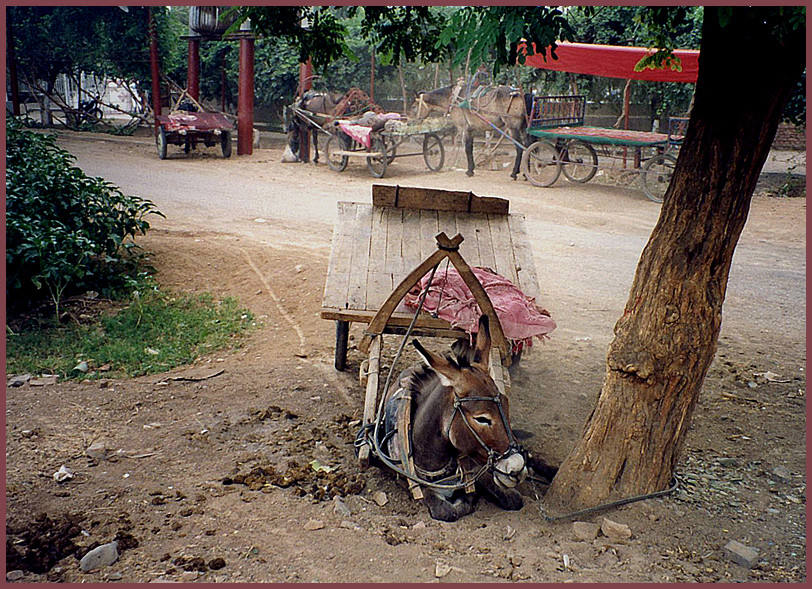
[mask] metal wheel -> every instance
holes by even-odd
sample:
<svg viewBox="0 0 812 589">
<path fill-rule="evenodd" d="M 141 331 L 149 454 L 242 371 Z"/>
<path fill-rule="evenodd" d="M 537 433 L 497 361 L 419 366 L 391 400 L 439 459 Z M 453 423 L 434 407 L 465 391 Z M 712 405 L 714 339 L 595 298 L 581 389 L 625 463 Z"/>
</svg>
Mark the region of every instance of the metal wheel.
<svg viewBox="0 0 812 589">
<path fill-rule="evenodd" d="M 371 149 L 371 153 L 376 155 L 370 155 L 367 159 L 367 166 L 371 175 L 376 178 L 381 178 L 385 175 L 388 161 L 388 157 L 384 140 L 378 136 L 372 142 Z"/>
<path fill-rule="evenodd" d="M 162 160 L 166 159 L 167 155 L 167 141 L 166 132 L 163 127 L 159 127 L 158 132 L 156 136 L 156 145 L 159 157 Z"/>
<path fill-rule="evenodd" d="M 435 134 L 425 134 L 423 142 L 423 154 L 424 160 L 428 168 L 433 172 L 437 172 L 443 167 L 445 154 L 441 138 Z"/>
<path fill-rule="evenodd" d="M 387 165 L 392 163 L 396 157 L 397 143 L 390 139 L 383 138 L 384 144 L 386 145 L 387 161 Z"/>
<path fill-rule="evenodd" d="M 658 154 L 646 161 L 642 169 L 642 175 L 643 191 L 650 200 L 659 203 L 663 202 L 664 195 L 670 183 L 671 178 L 676 162 L 676 158 L 668 154 Z"/>
<path fill-rule="evenodd" d="M 527 179 L 531 184 L 542 187 L 548 187 L 555 183 L 561 173 L 562 168 L 558 151 L 553 144 L 545 140 L 539 140 L 534 143 L 524 151 L 522 158 L 521 166 Z"/>
<path fill-rule="evenodd" d="M 562 154 L 562 170 L 564 175 L 568 180 L 579 183 L 585 183 L 592 179 L 596 174 L 598 167 L 598 157 L 596 152 L 592 145 L 581 140 L 573 140 L 567 143 Z"/>
<path fill-rule="evenodd" d="M 229 131 L 222 131 L 220 138 L 221 142 L 222 153 L 224 158 L 229 158 L 232 153 L 232 146 L 231 139 Z"/>
<path fill-rule="evenodd" d="M 334 152 L 345 149 L 344 142 L 338 135 L 330 135 L 325 146 L 325 155 L 328 165 L 332 170 L 340 172 L 346 168 L 348 161 L 348 156 L 344 155 L 336 155 Z"/>
</svg>

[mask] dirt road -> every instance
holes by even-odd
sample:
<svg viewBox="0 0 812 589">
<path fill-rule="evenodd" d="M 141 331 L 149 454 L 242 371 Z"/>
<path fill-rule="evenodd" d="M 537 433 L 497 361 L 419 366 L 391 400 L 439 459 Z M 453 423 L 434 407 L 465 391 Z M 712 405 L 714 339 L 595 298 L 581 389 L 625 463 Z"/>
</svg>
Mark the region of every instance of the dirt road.
<svg viewBox="0 0 812 589">
<path fill-rule="evenodd" d="M 582 519 L 600 524 L 604 516 L 630 526 L 632 539 L 575 539 L 571 522 L 545 522 L 536 497 L 543 489 L 526 486 L 524 510 L 507 514 L 483 502 L 475 514 L 453 525 L 434 521 L 387 472 L 359 471 L 352 460 L 353 420 L 360 416 L 363 394 L 356 377 L 362 355 L 352 348 L 346 373 L 332 369 L 333 325 L 318 316 L 338 201 L 370 202 L 372 178 L 357 161 L 338 174 L 323 164 L 282 164 L 280 144 L 225 161 L 214 151 L 159 160 L 149 140 L 64 135 L 60 140 L 88 174 L 106 178 L 127 192 L 151 199 L 165 215 L 141 243 L 152 252 L 162 286 L 235 296 L 258 316 L 261 325 L 238 350 L 216 354 L 170 375 L 88 385 L 66 382 L 48 387 L 8 389 L 8 520 L 13 539 L 48 527 L 34 521 L 44 511 L 53 523 L 72 517 L 85 532 L 74 541 L 83 548 L 124 533 L 138 540 L 112 567 L 83 574 L 71 555 L 40 575 L 26 571 L 24 580 L 107 580 L 481 582 L 491 580 L 656 582 L 660 581 L 805 580 L 805 199 L 756 196 L 731 271 L 718 354 L 696 412 L 680 470 L 685 482 L 676 497 L 639 503 Z M 617 186 L 599 178 L 583 186 L 561 181 L 545 190 L 509 178 L 507 171 L 480 171 L 471 179 L 454 166 L 432 175 L 414 158 L 393 163 L 383 183 L 454 189 L 510 198 L 511 212 L 525 215 L 543 300 L 558 325 L 550 340 L 533 348 L 513 375 L 513 425 L 533 433 L 527 447 L 557 464 L 578 438 L 601 384 L 613 325 L 622 312 L 638 259 L 661 209 L 635 186 Z M 222 480 L 270 463 L 282 471 L 291 459 L 303 465 L 314 458 L 340 467 L 344 509 L 322 496 L 308 479 L 290 487 L 223 485 Z M 722 548 L 732 539 L 760 551 L 752 569 L 732 562 Z M 84 450 L 94 440 L 103 440 L 116 460 L 89 461 Z M 63 463 L 78 473 L 77 480 L 59 486 L 51 476 Z M 177 375 L 205 376 L 224 368 L 223 375 L 197 382 L 170 380 Z M 388 502 L 380 507 L 371 496 L 385 490 Z M 207 565 L 222 557 L 225 568 Z"/>
</svg>

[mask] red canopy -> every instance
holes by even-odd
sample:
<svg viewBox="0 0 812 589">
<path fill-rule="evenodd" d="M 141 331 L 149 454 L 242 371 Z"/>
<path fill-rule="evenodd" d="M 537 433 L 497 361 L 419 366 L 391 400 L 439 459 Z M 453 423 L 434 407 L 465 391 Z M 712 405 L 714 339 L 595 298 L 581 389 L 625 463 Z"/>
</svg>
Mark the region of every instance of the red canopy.
<svg viewBox="0 0 812 589">
<path fill-rule="evenodd" d="M 682 71 L 667 69 L 646 69 L 639 72 L 634 70 L 635 65 L 644 57 L 655 52 L 649 48 L 561 42 L 556 49 L 557 59 L 553 59 L 548 48 L 546 61 L 539 53 L 527 57 L 525 65 L 546 69 L 607 77 L 651 81 L 696 83 L 698 68 L 699 50 L 675 50 L 673 54 L 681 60 Z"/>
</svg>

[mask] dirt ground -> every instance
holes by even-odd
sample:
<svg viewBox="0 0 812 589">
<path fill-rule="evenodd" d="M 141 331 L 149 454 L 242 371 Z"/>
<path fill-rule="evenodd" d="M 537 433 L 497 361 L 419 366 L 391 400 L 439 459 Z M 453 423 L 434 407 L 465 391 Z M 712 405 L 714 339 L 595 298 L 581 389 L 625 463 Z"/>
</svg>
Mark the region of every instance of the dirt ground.
<svg viewBox="0 0 812 589">
<path fill-rule="evenodd" d="M 26 582 L 64 581 L 329 582 L 798 582 L 806 580 L 805 199 L 768 196 L 786 178 L 787 154 L 773 154 L 733 262 L 717 357 L 704 386 L 678 470 L 681 483 L 675 494 L 579 518 L 599 525 L 605 517 L 630 527 L 631 538 L 577 537 L 572 520 L 545 521 L 542 484 L 523 482 L 524 509 L 507 513 L 482 500 L 475 513 L 452 525 L 432 520 L 392 474 L 377 469 L 359 470 L 351 449 L 364 401 L 357 375 L 363 356 L 351 345 L 346 372 L 333 369 L 334 324 L 319 317 L 337 201 L 370 202 L 372 178 L 356 160 L 341 174 L 322 164 L 282 164 L 282 145 L 270 142 L 250 155 L 223 160 L 215 149 L 186 156 L 170 147 L 171 158 L 160 162 L 149 139 L 66 134 L 59 139 L 88 174 L 102 176 L 128 192 L 152 199 L 165 216 L 141 242 L 150 253 L 162 287 L 234 296 L 257 316 L 257 327 L 236 350 L 220 351 L 173 372 L 140 378 L 20 386 L 6 389 L 6 479 L 7 571 L 22 570 L 8 578 Z M 525 215 L 543 298 L 558 326 L 548 341 L 533 347 L 514 371 L 511 404 L 513 425 L 532 434 L 525 446 L 554 463 L 562 461 L 578 438 L 600 388 L 613 325 L 622 312 L 639 256 L 660 211 L 637 187 L 603 176 L 583 186 L 560 180 L 553 188 L 539 189 L 486 166 L 468 179 L 450 154 L 446 169 L 430 175 L 417 157 L 395 161 L 382 183 L 447 188 L 510 198 L 511 213 Z M 121 556 L 113 565 L 84 573 L 77 557 L 116 538 Z M 723 548 L 732 539 L 758 551 L 752 568 L 733 562 Z M 64 465 L 75 477 L 59 484 L 52 476 Z M 308 465 L 314 459 L 337 470 L 319 474 Z M 100 442 L 107 456 L 88 457 L 87 449 Z M 351 344 L 361 336 L 361 326 L 352 325 Z M 394 349 L 399 338 L 389 335 L 385 345 Z M 382 506 L 374 498 L 380 490 L 387 496 Z M 435 350 L 449 342 L 427 340 Z"/>
</svg>

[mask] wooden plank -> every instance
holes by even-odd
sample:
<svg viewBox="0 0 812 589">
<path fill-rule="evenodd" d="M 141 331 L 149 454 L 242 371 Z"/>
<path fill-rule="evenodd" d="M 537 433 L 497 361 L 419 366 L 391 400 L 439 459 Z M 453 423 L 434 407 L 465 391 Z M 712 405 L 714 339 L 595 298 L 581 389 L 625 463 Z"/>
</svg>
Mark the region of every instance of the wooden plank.
<svg viewBox="0 0 812 589">
<path fill-rule="evenodd" d="M 541 305 L 538 279 L 534 261 L 524 223 L 524 217 L 520 215 L 512 215 L 508 217 L 511 240 L 511 246 L 514 252 L 517 267 L 518 281 L 517 285 L 528 297 L 535 298 L 537 303 Z"/>
<path fill-rule="evenodd" d="M 421 259 L 425 259 L 435 251 L 437 250 L 437 245 L 435 237 L 440 231 L 438 221 L 438 211 L 420 210 L 420 231 L 419 235 Z"/>
<path fill-rule="evenodd" d="M 457 232 L 463 236 L 464 240 L 460 246 L 460 254 L 470 266 L 481 266 L 476 231 L 476 226 L 470 214 L 466 213 L 459 213 L 455 215 L 456 219 Z"/>
<path fill-rule="evenodd" d="M 437 217 L 438 233 L 443 231 L 446 235 L 453 236 L 459 233 L 457 226 L 456 213 L 445 211 L 437 211 Z M 436 240 L 433 239 L 434 247 L 435 251 L 437 249 Z"/>
<path fill-rule="evenodd" d="M 378 309 L 382 305 L 394 288 L 394 282 L 392 273 L 386 272 L 373 272 L 369 271 L 367 275 L 366 297 L 365 308 L 370 311 Z"/>
<path fill-rule="evenodd" d="M 384 268 L 389 272 L 396 276 L 401 276 L 403 273 L 403 253 L 402 249 L 404 228 L 403 223 L 403 209 L 386 207 L 384 217 L 386 221 L 386 245 L 384 261 Z"/>
<path fill-rule="evenodd" d="M 495 346 L 492 346 L 489 361 L 489 373 L 494 382 L 501 393 L 507 396 L 510 391 L 510 379 L 509 372 L 502 363 L 500 358 L 499 351 Z"/>
<path fill-rule="evenodd" d="M 372 207 L 368 205 L 359 205 L 356 210 L 356 216 L 353 228 L 350 269 L 347 302 L 350 309 L 363 309 L 366 301 L 366 280 L 368 272 L 369 254 L 372 220 Z"/>
<path fill-rule="evenodd" d="M 339 202 L 337 220 L 334 230 L 323 299 L 323 307 L 331 307 L 344 308 L 347 301 L 351 260 L 352 236 L 354 228 L 356 213 L 356 203 Z"/>
<path fill-rule="evenodd" d="M 449 211 L 467 212 L 469 209 L 469 202 L 472 193 L 468 192 L 443 190 L 400 186 L 398 192 L 397 206 L 405 208 L 422 209 L 429 209 Z"/>
<path fill-rule="evenodd" d="M 369 353 L 368 362 L 367 382 L 363 412 L 362 425 L 366 426 L 374 421 L 376 410 L 376 405 L 379 383 L 380 360 L 382 341 L 382 336 L 377 336 L 372 342 Z M 369 466 L 370 446 L 365 443 L 359 448 L 359 461 L 363 469 Z"/>
<path fill-rule="evenodd" d="M 472 214 L 470 215 L 476 231 L 476 236 L 479 255 L 479 261 L 478 265 L 495 270 L 495 258 L 493 249 L 493 245 L 488 216 L 484 214 Z"/>
<path fill-rule="evenodd" d="M 385 185 L 373 184 L 372 189 L 372 202 L 373 206 L 385 206 L 394 207 L 397 203 L 397 199 L 398 185 Z"/>
<path fill-rule="evenodd" d="M 402 245 L 401 249 L 402 253 L 402 263 L 401 274 L 405 274 L 419 265 L 427 256 L 422 256 L 421 251 L 421 245 L 418 232 L 421 225 L 421 211 L 412 209 L 404 209 L 402 212 L 402 232 L 401 237 Z M 403 275 L 396 275 L 397 280 L 402 279 Z"/>
<path fill-rule="evenodd" d="M 514 284 L 518 286 L 519 282 L 514 253 L 511 246 L 512 245 L 508 217 L 499 215 L 489 215 L 488 220 L 490 231 L 493 250 L 494 264 L 493 269 L 500 275 L 508 279 Z"/>
<path fill-rule="evenodd" d="M 495 214 L 505 215 L 509 214 L 509 200 L 496 197 L 480 197 L 475 195 L 471 201 L 470 213 Z"/>
</svg>

